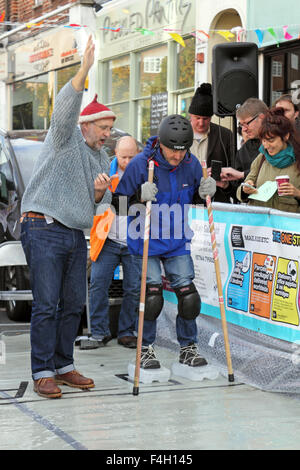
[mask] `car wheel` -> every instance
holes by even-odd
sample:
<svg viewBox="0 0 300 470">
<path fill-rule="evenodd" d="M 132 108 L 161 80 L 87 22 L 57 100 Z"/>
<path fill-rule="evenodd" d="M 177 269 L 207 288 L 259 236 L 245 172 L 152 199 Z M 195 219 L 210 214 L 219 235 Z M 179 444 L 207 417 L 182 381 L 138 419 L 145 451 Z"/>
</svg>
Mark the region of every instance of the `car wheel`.
<svg viewBox="0 0 300 470">
<path fill-rule="evenodd" d="M 10 266 L 4 268 L 4 282 L 5 290 L 11 290 L 9 291 L 20 290 L 26 290 L 30 289 L 29 283 L 26 277 L 25 268 L 21 266 Z M 17 301 L 14 300 L 10 301 L 6 301 L 5 305 L 8 318 L 13 321 L 28 321 L 30 318 L 31 307 L 29 301 Z"/>
</svg>

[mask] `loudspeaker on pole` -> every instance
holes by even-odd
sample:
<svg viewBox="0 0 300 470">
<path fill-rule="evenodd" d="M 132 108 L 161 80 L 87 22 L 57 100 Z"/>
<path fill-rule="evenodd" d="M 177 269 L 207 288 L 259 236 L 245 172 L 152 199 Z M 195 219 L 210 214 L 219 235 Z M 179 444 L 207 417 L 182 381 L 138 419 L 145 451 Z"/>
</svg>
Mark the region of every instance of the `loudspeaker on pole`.
<svg viewBox="0 0 300 470">
<path fill-rule="evenodd" d="M 258 46 L 254 43 L 246 43 L 234 42 L 236 43 L 220 44 L 213 47 L 212 76 L 213 110 L 217 116 L 225 117 L 226 116 L 234 116 L 237 108 L 240 105 L 247 99 L 251 97 L 258 98 Z"/>
</svg>

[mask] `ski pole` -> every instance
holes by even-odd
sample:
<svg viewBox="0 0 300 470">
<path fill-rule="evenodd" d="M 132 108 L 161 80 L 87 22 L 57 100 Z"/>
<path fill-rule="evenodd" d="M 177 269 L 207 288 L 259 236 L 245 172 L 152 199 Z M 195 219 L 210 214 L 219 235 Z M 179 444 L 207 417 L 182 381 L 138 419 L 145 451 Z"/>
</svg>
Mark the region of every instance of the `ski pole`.
<svg viewBox="0 0 300 470">
<path fill-rule="evenodd" d="M 139 315 L 138 330 L 135 371 L 134 380 L 133 395 L 138 395 L 139 391 L 140 364 L 141 360 L 141 353 L 143 332 L 144 316 L 145 305 L 146 287 L 147 266 L 148 262 L 149 237 L 150 233 L 150 224 L 151 208 L 152 202 L 147 200 L 146 207 L 144 235 L 143 253 L 142 264 L 141 289 L 140 292 Z M 148 182 L 153 183 L 154 166 L 154 162 L 150 161 L 149 165 L 148 174 Z"/>
<path fill-rule="evenodd" d="M 225 311 L 223 293 L 219 261 L 214 224 L 212 207 L 211 198 L 207 194 L 206 198 L 206 202 L 208 214 L 209 226 L 211 237 L 211 241 L 214 261 L 215 271 L 216 275 L 220 309 L 222 326 L 224 339 L 226 358 L 227 362 L 228 376 L 228 382 L 234 382 L 234 374 L 233 374 L 231 357 L 229 341 L 228 336 L 227 324 Z M 203 174 L 204 178 L 207 178 L 207 168 L 206 161 L 202 161 L 201 166 L 202 164 Z"/>
</svg>

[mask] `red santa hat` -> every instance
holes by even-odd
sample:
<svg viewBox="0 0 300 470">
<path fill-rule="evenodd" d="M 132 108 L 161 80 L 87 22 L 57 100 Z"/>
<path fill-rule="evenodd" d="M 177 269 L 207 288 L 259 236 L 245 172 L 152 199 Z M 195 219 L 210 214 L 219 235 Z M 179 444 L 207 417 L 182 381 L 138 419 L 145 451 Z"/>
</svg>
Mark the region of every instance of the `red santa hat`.
<svg viewBox="0 0 300 470">
<path fill-rule="evenodd" d="M 88 122 L 94 121 L 100 119 L 107 119 L 111 118 L 115 120 L 116 116 L 109 108 L 104 105 L 97 102 L 97 94 L 96 94 L 92 102 L 85 107 L 80 114 L 79 119 L 79 123 Z"/>
</svg>

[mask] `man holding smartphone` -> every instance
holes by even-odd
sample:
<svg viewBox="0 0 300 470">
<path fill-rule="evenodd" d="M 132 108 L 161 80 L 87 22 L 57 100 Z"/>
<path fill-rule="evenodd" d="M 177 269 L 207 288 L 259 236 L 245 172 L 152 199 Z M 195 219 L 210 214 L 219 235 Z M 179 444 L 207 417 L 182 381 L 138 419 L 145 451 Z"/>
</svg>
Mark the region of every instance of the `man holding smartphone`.
<svg viewBox="0 0 300 470">
<path fill-rule="evenodd" d="M 242 135 L 243 139 L 241 147 L 237 150 L 233 167 L 226 168 L 222 168 L 222 180 L 230 182 L 230 185 L 232 189 L 232 196 L 235 202 L 240 203 L 236 198 L 236 191 L 238 187 L 248 174 L 252 163 L 259 154 L 259 148 L 261 143 L 259 137 L 259 133 L 263 119 L 268 110 L 267 105 L 261 100 L 257 98 L 248 98 L 237 110 L 236 115 Z"/>
<path fill-rule="evenodd" d="M 217 190 L 213 201 L 222 202 L 230 202 L 230 189 L 228 181 L 222 182 L 220 176 L 221 168 L 231 166 L 233 150 L 233 134 L 229 129 L 211 122 L 213 114 L 213 101 L 211 84 L 207 83 L 203 83 L 196 91 L 192 99 L 189 109 L 190 117 L 190 121 L 194 132 L 193 143 L 190 149 L 193 154 L 197 157 L 199 161 L 206 161 L 209 173 L 217 182 Z"/>
</svg>

